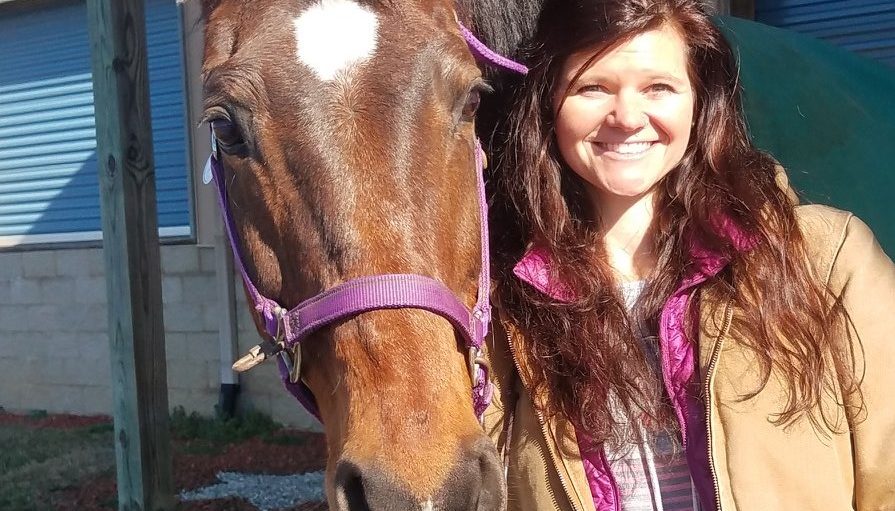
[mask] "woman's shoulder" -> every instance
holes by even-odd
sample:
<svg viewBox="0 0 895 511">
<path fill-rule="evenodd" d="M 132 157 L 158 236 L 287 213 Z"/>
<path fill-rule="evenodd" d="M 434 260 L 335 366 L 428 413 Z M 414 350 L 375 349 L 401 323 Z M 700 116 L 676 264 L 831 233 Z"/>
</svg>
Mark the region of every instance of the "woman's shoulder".
<svg viewBox="0 0 895 511">
<path fill-rule="evenodd" d="M 837 244 L 843 240 L 849 224 L 854 214 L 848 211 L 837 209 L 829 206 L 816 204 L 794 206 L 795 216 L 806 243 L 810 246 L 817 245 L 828 247 L 832 244 Z"/>
<path fill-rule="evenodd" d="M 823 205 L 812 204 L 795 206 L 795 215 L 803 237 L 807 254 L 819 276 L 829 285 L 837 281 L 848 280 L 848 276 L 855 271 L 872 271 L 892 264 L 891 260 L 883 252 L 870 228 L 860 219 L 850 212 Z"/>
</svg>

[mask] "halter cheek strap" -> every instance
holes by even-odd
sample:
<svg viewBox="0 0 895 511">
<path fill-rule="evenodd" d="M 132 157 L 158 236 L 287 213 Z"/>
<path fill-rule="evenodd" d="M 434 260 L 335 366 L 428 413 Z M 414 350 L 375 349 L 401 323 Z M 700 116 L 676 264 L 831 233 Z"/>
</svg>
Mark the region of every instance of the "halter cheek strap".
<svg viewBox="0 0 895 511">
<path fill-rule="evenodd" d="M 313 395 L 300 378 L 301 365 L 299 344 L 317 330 L 327 325 L 365 312 L 384 309 L 415 308 L 435 313 L 448 320 L 465 341 L 471 378 L 474 410 L 479 419 L 490 402 L 494 390 L 481 352 L 491 319 L 490 292 L 488 219 L 484 180 L 484 154 L 477 138 L 474 147 L 478 198 L 480 207 L 481 261 L 477 301 L 470 311 L 444 283 L 427 276 L 408 274 L 387 274 L 363 277 L 347 281 L 305 301 L 289 310 L 261 294 L 247 273 L 238 245 L 235 224 L 228 204 L 221 165 L 217 155 L 216 141 L 212 132 L 212 151 L 203 174 L 203 182 L 214 181 L 226 232 L 238 267 L 255 310 L 261 318 L 270 340 L 257 346 L 233 365 L 235 370 L 244 371 L 275 355 L 279 355 L 278 365 L 285 387 L 311 414 L 320 419 L 319 411 Z M 461 24 L 460 32 L 476 56 L 500 67 L 523 74 L 527 72 L 527 67 L 494 53 Z"/>
<path fill-rule="evenodd" d="M 249 276 L 237 245 L 237 234 L 234 221 L 228 205 L 222 179 L 222 169 L 217 158 L 212 155 L 208 165 L 215 183 L 227 233 L 236 262 L 255 310 L 263 320 L 264 327 L 271 340 L 257 346 L 233 365 L 235 370 L 244 371 L 275 355 L 280 355 L 279 366 L 286 388 L 313 414 L 319 419 L 319 413 L 312 394 L 300 379 L 300 356 L 299 343 L 324 326 L 365 312 L 384 309 L 415 308 L 438 314 L 449 321 L 464 339 L 469 353 L 475 413 L 480 416 L 489 403 L 493 392 L 487 369 L 482 363 L 482 346 L 491 320 L 491 307 L 489 301 L 490 283 L 488 237 L 482 151 L 476 140 L 476 169 L 481 221 L 481 251 L 482 257 L 477 302 L 471 311 L 443 283 L 427 276 L 408 274 L 388 274 L 363 277 L 347 281 L 311 298 L 288 310 L 261 294 Z"/>
</svg>

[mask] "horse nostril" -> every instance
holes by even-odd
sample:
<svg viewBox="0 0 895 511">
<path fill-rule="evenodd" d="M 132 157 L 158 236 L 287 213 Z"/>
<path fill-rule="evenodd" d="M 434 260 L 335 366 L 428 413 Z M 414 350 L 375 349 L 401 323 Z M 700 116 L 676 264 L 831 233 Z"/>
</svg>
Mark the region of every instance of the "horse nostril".
<svg viewBox="0 0 895 511">
<path fill-rule="evenodd" d="M 354 464 L 350 462 L 343 461 L 338 463 L 334 482 L 338 511 L 370 511 L 366 498 L 361 470 Z"/>
<path fill-rule="evenodd" d="M 349 461 L 343 460 L 337 464 L 334 482 L 334 486 L 337 511 L 419 511 L 418 499 L 413 499 L 406 490 L 398 486 L 388 474 L 374 467 L 359 465 Z"/>
<path fill-rule="evenodd" d="M 478 511 L 497 511 L 505 509 L 505 499 L 506 491 L 503 465 L 492 442 L 486 438 L 482 438 L 474 451 L 478 453 L 480 473 L 480 489 L 477 504 L 474 509 Z"/>
<path fill-rule="evenodd" d="M 488 438 L 479 438 L 465 450 L 464 456 L 460 459 L 448 479 L 439 492 L 436 500 L 440 505 L 436 508 L 440 511 L 499 511 L 504 509 L 506 495 L 503 469 L 495 448 Z"/>
</svg>

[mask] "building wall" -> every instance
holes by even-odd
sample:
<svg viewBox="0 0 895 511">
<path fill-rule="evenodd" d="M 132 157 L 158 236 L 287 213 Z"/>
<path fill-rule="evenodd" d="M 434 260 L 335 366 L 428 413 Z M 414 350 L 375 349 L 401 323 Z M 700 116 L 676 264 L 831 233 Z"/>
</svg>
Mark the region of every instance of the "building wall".
<svg viewBox="0 0 895 511">
<path fill-rule="evenodd" d="M 103 255 L 101 248 L 75 248 L 70 244 L 12 246 L 0 252 L 0 407 L 15 411 L 40 410 L 81 414 L 111 413 L 110 366 Z M 197 127 L 203 115 L 201 74 L 203 32 L 198 1 L 178 4 L 184 73 L 185 143 L 188 159 L 185 171 L 191 180 L 193 231 L 188 243 L 161 246 L 162 281 L 167 359 L 169 404 L 208 415 L 213 414 L 222 380 L 234 377 L 226 360 L 222 363 L 221 337 L 225 345 L 231 342 L 228 331 L 234 331 L 239 356 L 259 341 L 237 277 L 220 266 L 221 249 L 229 252 L 222 239 L 219 213 L 212 187 L 202 185 L 202 172 L 211 147 L 207 126 Z M 299 428 L 317 429 L 317 424 L 280 385 L 274 364 L 266 364 L 238 378 L 241 388 L 237 406 L 270 414 L 274 419 Z M 60 5 L 58 1 L 0 0 L 5 5 L 23 9 L 51 8 Z M 225 328 L 228 307 L 235 315 L 235 328 Z M 233 277 L 235 285 L 229 290 L 221 283 Z"/>
<path fill-rule="evenodd" d="M 102 250 L 97 248 L 0 253 L 0 406 L 8 410 L 21 411 L 38 409 L 79 414 L 111 414 L 110 368 L 106 293 Z M 221 379 L 221 354 L 218 331 L 224 305 L 220 301 L 215 266 L 215 248 L 192 245 L 176 245 L 161 247 L 162 279 L 170 407 L 179 406 L 208 415 L 215 411 Z M 274 419 L 296 427 L 312 429 L 317 425 L 280 386 L 273 364 L 265 364 L 242 377 L 239 406 L 270 414 Z M 240 290 L 237 286 L 237 316 L 239 347 L 241 353 L 259 341 Z"/>
</svg>

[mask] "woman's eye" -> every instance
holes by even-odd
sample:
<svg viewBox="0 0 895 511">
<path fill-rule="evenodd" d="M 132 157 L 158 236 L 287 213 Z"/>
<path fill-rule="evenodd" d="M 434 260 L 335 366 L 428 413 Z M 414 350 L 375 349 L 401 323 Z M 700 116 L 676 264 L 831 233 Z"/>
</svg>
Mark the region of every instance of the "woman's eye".
<svg viewBox="0 0 895 511">
<path fill-rule="evenodd" d="M 647 91 L 651 93 L 661 93 L 674 92 L 675 90 L 671 85 L 663 83 L 657 83 L 649 86 Z"/>
<path fill-rule="evenodd" d="M 608 90 L 605 86 L 597 84 L 592 84 L 588 85 L 584 85 L 577 90 L 579 94 L 587 94 L 591 95 L 604 94 L 608 93 Z"/>
<path fill-rule="evenodd" d="M 225 150 L 237 148 L 244 144 L 244 139 L 239 129 L 232 121 L 224 119 L 211 120 L 211 127 L 215 137 L 220 145 Z"/>
<path fill-rule="evenodd" d="M 464 121 L 470 121 L 474 118 L 481 103 L 481 92 L 477 89 L 474 88 L 468 93 L 461 114 L 461 116 Z"/>
</svg>

